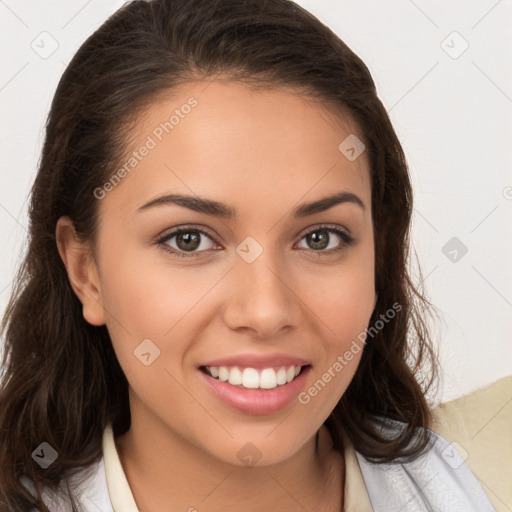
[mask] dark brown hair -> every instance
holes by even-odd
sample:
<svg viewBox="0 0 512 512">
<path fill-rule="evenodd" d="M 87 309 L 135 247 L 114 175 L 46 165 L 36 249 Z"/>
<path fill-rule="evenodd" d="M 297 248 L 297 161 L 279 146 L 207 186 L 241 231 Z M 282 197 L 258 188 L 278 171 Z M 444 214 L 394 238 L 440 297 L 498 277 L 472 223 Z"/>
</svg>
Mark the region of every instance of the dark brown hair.
<svg viewBox="0 0 512 512">
<path fill-rule="evenodd" d="M 426 448 L 430 411 L 425 395 L 436 374 L 435 356 L 422 313 L 429 305 L 411 281 L 407 270 L 412 202 L 411 187 L 404 154 L 366 65 L 329 29 L 304 9 L 288 0 L 139 0 L 125 4 L 85 41 L 68 66 L 59 82 L 47 120 L 45 140 L 37 176 L 31 191 L 29 245 L 1 326 L 5 335 L 4 372 L 0 393 L 0 510 L 26 510 L 29 504 L 47 512 L 38 492 L 40 484 L 55 489 L 60 480 L 101 458 L 103 430 L 110 421 L 116 437 L 130 429 L 128 383 L 116 358 L 106 326 L 94 327 L 84 320 L 80 301 L 73 291 L 57 248 L 54 230 L 59 217 L 70 216 L 81 239 L 95 241 L 98 201 L 93 192 L 113 174 L 127 147 L 130 130 L 138 114 L 161 93 L 188 82 L 221 75 L 257 87 L 292 87 L 299 93 L 330 104 L 356 122 L 363 137 L 371 172 L 377 302 L 370 326 L 395 304 L 402 306 L 393 319 L 369 339 L 353 381 L 325 423 L 340 450 L 344 430 L 358 451 L 371 460 L 382 462 L 418 456 Z M 44 440 L 58 452 L 58 459 L 46 469 L 39 468 L 30 455 Z M 401 434 L 387 440 L 375 417 L 396 419 L 406 424 Z M 28 477 L 37 488 L 37 502 L 20 486 L 20 477 Z"/>
</svg>

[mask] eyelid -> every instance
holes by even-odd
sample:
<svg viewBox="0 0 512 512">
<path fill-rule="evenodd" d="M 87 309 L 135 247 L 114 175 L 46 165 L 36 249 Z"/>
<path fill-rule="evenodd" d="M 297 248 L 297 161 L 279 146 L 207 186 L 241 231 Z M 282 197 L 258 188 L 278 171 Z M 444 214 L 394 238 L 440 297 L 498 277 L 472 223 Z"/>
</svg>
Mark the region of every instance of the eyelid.
<svg viewBox="0 0 512 512">
<path fill-rule="evenodd" d="M 323 230 L 327 230 L 340 231 L 344 233 L 349 237 L 353 237 L 348 229 L 335 224 L 324 223 L 320 224 L 314 226 L 310 228 L 306 228 L 305 231 L 300 233 L 300 239 L 312 232 Z"/>
<path fill-rule="evenodd" d="M 171 228 L 166 229 L 160 234 L 155 238 L 160 239 L 165 238 L 170 235 L 177 234 L 175 233 L 183 230 L 198 231 L 203 233 L 212 238 L 215 236 L 212 231 L 208 228 L 200 224 L 185 224 L 181 225 L 178 225 Z"/>
</svg>

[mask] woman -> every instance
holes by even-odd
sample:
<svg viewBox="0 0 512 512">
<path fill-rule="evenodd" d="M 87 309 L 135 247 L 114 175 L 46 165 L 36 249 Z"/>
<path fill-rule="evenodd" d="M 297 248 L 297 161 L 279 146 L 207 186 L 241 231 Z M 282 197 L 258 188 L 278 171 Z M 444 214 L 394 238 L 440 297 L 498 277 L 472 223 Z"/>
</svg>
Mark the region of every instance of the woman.
<svg viewBox="0 0 512 512">
<path fill-rule="evenodd" d="M 445 441 L 428 430 L 431 414 L 425 396 L 435 377 L 435 359 L 422 314 L 428 304 L 411 282 L 406 267 L 412 194 L 404 155 L 365 64 L 331 31 L 303 9 L 287 0 L 157 0 L 130 2 L 111 17 L 80 48 L 63 75 L 52 103 L 40 167 L 31 195 L 29 248 L 4 320 L 6 344 L 0 415 L 1 450 L 0 503 L 4 510 L 261 510 L 494 510 L 469 469 Z"/>
</svg>

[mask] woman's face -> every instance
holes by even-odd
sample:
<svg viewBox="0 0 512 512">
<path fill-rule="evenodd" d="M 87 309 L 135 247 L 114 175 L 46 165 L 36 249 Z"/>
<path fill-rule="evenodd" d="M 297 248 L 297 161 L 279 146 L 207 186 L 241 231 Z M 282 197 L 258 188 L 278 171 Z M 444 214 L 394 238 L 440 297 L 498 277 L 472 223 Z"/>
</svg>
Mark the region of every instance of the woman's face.
<svg viewBox="0 0 512 512">
<path fill-rule="evenodd" d="M 171 438 L 179 438 L 221 460 L 240 465 L 258 459 L 261 465 L 288 459 L 313 437 L 344 393 L 360 362 L 363 334 L 375 305 L 374 257 L 369 166 L 355 124 L 298 95 L 278 89 L 255 92 L 240 84 L 201 81 L 185 86 L 149 107 L 132 133 L 123 171 L 96 192 L 100 216 L 95 265 L 98 295 L 84 302 L 84 316 L 92 323 L 106 323 L 116 354 L 129 382 L 132 417 L 141 425 L 161 425 Z M 305 206 L 338 195 L 339 200 Z M 173 196 L 187 197 L 173 203 Z"/>
</svg>

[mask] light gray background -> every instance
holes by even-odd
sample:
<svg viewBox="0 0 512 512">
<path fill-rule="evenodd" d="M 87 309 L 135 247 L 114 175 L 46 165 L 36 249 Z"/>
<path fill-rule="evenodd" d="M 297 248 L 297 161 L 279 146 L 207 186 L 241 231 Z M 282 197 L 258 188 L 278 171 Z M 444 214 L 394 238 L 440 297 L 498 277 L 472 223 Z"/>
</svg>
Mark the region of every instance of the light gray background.
<svg viewBox="0 0 512 512">
<path fill-rule="evenodd" d="M 445 401 L 484 386 L 512 372 L 511 314 L 512 310 L 511 232 L 512 202 L 511 147 L 512 105 L 512 70 L 509 63 L 512 44 L 512 0 L 455 1 L 397 0 L 385 2 L 378 0 L 301 0 L 297 1 L 335 31 L 368 65 L 408 157 L 415 193 L 413 239 L 423 273 L 423 285 L 441 314 L 441 321 L 432 326 L 439 341 L 444 372 L 443 387 L 439 398 Z M 4 312 L 17 264 L 25 245 L 27 222 L 27 197 L 37 168 L 45 119 L 58 81 L 67 63 L 82 43 L 123 1 L 57 0 L 38 3 L 31 0 L 0 0 L 0 38 L 3 55 L 0 66 L 1 150 L 2 169 L 0 175 L 0 312 Z"/>
</svg>

